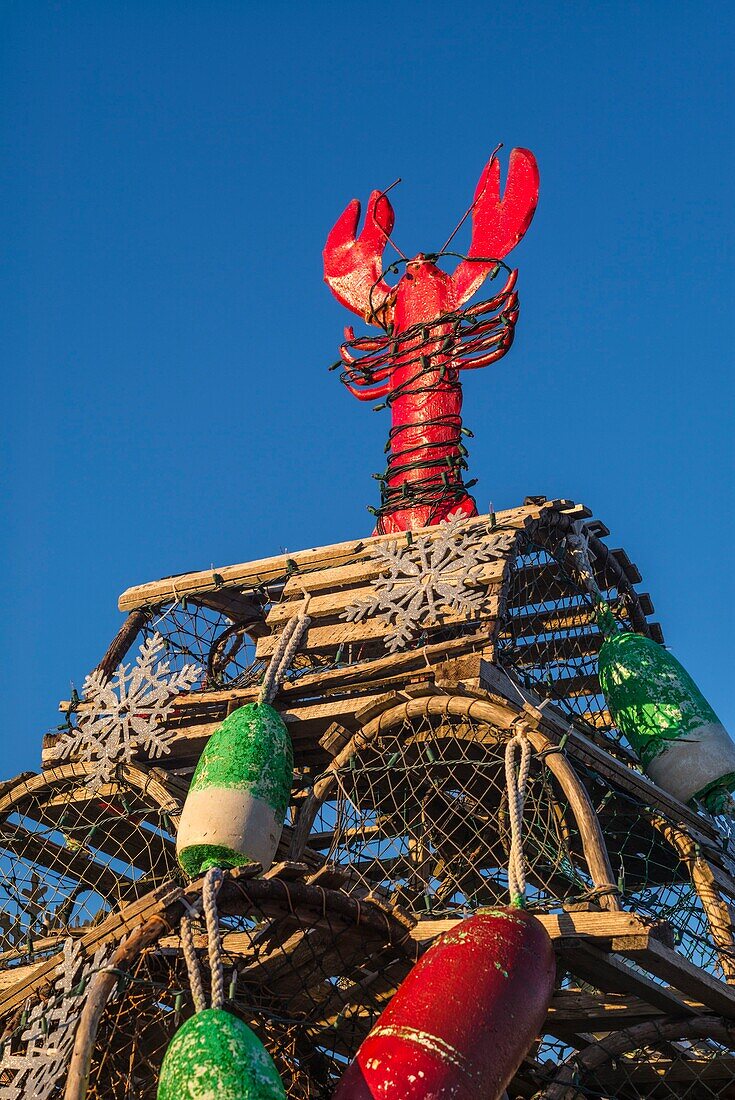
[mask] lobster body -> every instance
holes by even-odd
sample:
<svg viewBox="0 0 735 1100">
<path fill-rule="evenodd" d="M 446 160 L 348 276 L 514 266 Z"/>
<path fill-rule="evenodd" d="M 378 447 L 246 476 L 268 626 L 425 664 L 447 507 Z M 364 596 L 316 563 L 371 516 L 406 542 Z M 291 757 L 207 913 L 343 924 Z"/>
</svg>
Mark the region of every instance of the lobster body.
<svg viewBox="0 0 735 1100">
<path fill-rule="evenodd" d="M 464 488 L 461 472 L 464 464 L 458 441 L 461 424 L 462 390 L 454 360 L 454 341 L 446 348 L 447 339 L 451 336 L 451 325 L 433 326 L 428 344 L 420 332 L 408 337 L 403 334 L 457 309 L 451 279 L 432 262 L 419 255 L 407 268 L 395 291 L 393 330 L 397 348 L 390 378 L 392 423 L 384 498 L 393 506 L 383 518 L 382 529 L 387 533 L 425 526 L 442 521 L 450 512 L 477 515 L 476 503 Z M 403 506 L 403 497 L 415 498 L 410 506 Z"/>
<path fill-rule="evenodd" d="M 346 329 L 347 343 L 342 346 L 343 378 L 350 392 L 362 400 L 386 399 L 393 412 L 377 533 L 407 530 L 438 523 L 451 514 L 476 515 L 478 510 L 462 479 L 466 452 L 462 444 L 460 370 L 483 366 L 504 354 L 510 346 L 517 317 L 516 272 L 510 272 L 505 288 L 485 307 L 501 309 L 500 317 L 481 320 L 470 316 L 470 345 L 475 358 L 463 358 L 459 336 L 464 302 L 474 294 L 488 274 L 497 274 L 501 259 L 523 235 L 536 207 L 539 179 L 534 158 L 529 151 L 516 149 L 511 154 L 509 177 L 504 198 L 499 197 L 499 164 L 493 155 L 480 178 L 473 205 L 473 232 L 470 250 L 451 276 L 436 265 L 437 256 L 420 254 L 410 261 L 395 288 L 382 279 L 382 253 L 395 221 L 392 208 L 384 193 L 372 193 L 364 229 L 356 236 L 361 204 L 353 199 L 328 237 L 324 252 L 325 279 L 339 301 L 388 333 L 388 340 L 356 339 L 351 328 Z M 388 345 L 386 355 L 355 360 L 350 349 L 369 352 Z"/>
</svg>

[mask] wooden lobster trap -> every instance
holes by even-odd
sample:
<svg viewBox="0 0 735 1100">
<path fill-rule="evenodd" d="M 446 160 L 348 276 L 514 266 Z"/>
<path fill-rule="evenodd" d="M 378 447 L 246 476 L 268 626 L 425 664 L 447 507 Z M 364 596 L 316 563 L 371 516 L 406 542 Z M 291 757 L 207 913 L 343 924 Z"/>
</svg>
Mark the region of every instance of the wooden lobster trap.
<svg viewBox="0 0 735 1100">
<path fill-rule="evenodd" d="M 61 703 L 63 725 L 44 739 L 41 771 L 6 782 L 0 791 L 0 1015 L 4 1034 L 0 1097 L 153 1099 L 163 1053 L 177 1025 L 194 1011 L 182 955 L 180 918 L 193 915 L 196 948 L 206 971 L 205 938 L 197 908 L 200 886 L 185 883 L 175 859 L 175 834 L 194 767 L 211 733 L 234 708 L 252 701 L 283 629 L 310 596 L 308 631 L 275 700 L 294 746 L 294 784 L 276 862 L 267 870 L 254 866 L 226 874 L 219 903 L 228 1008 L 254 1029 L 275 1061 L 289 1098 L 329 1097 L 357 1048 L 414 963 L 439 934 L 473 913 L 505 903 L 511 835 L 503 760 L 507 741 L 522 729 L 533 749 L 523 820 L 529 907 L 547 929 L 556 951 L 559 981 L 544 1029 L 508 1088 L 510 1098 L 732 1097 L 735 1039 L 735 866 L 727 820 L 677 800 L 646 778 L 606 710 L 595 668 L 601 637 L 589 598 L 570 568 L 565 539 L 581 525 L 589 537 L 596 579 L 620 624 L 662 642 L 650 597 L 639 591 L 640 575 L 623 550 L 608 549 L 606 527 L 572 501 L 531 498 L 517 509 L 399 535 L 381 536 L 165 579 L 130 589 L 119 600 L 127 619 L 79 697 Z"/>
</svg>

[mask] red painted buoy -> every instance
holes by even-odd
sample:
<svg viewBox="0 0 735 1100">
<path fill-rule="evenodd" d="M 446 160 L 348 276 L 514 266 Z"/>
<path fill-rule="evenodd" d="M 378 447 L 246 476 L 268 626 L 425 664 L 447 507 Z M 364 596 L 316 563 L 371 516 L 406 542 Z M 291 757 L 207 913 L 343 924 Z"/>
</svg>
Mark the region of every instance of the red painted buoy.
<svg viewBox="0 0 735 1100">
<path fill-rule="evenodd" d="M 554 988 L 555 960 L 550 938 L 540 922 L 522 909 L 499 909 L 475 915 L 439 937 L 406 978 L 363 1043 L 335 1093 L 334 1100 L 372 1100 L 379 1097 L 394 1100 L 495 1100 L 500 1097 L 543 1025 Z"/>
</svg>

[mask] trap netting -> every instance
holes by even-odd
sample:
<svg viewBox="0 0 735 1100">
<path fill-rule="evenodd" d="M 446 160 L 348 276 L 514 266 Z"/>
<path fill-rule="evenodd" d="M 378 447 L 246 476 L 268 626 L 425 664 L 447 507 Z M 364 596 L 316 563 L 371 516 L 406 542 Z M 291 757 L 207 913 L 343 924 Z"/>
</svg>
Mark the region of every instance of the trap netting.
<svg viewBox="0 0 735 1100">
<path fill-rule="evenodd" d="M 511 831 L 504 759 L 508 732 L 471 719 L 441 720 L 429 715 L 408 720 L 357 751 L 334 774 L 334 784 L 316 819 L 308 843 L 349 876 L 345 889 L 377 891 L 413 914 L 468 914 L 483 906 L 507 903 Z M 575 818 L 559 785 L 538 756 L 533 756 L 523 815 L 524 853 L 527 861 L 528 905 L 550 911 L 567 902 L 595 895 Z"/>
<path fill-rule="evenodd" d="M 575 769 L 586 788 L 598 818 L 623 907 L 642 916 L 668 922 L 672 930 L 677 950 L 695 965 L 726 981 L 735 981 L 735 943 L 733 932 L 732 900 L 725 887 L 731 876 L 719 874 L 711 859 L 683 824 L 660 808 L 645 803 L 619 785 L 575 760 Z"/>
<path fill-rule="evenodd" d="M 524 531 L 519 537 L 516 557 L 509 563 L 504 617 L 496 640 L 496 660 L 520 683 L 541 698 L 548 699 L 571 716 L 586 723 L 590 728 L 609 735 L 613 745 L 619 741 L 600 688 L 597 672 L 597 657 L 604 638 L 595 623 L 595 607 L 589 594 L 577 582 L 572 562 L 566 552 L 566 533 L 552 528 L 532 535 Z M 590 537 L 590 552 L 595 578 L 621 629 L 633 630 L 658 637 L 656 624 L 648 624 L 645 616 L 652 608 L 649 597 L 638 595 L 624 568 L 601 541 Z M 624 564 L 633 577 L 638 576 L 625 558 Z"/>
<path fill-rule="evenodd" d="M 4 969 L 27 965 L 58 949 L 65 936 L 78 936 L 113 910 L 140 897 L 176 873 L 174 830 L 169 816 L 170 800 L 156 797 L 157 783 L 148 785 L 148 776 L 127 768 L 131 781 L 122 778 L 91 791 L 84 783 L 86 771 L 83 765 L 69 765 L 41 775 L 25 776 L 7 785 L 0 799 L 0 964 Z"/>
<path fill-rule="evenodd" d="M 417 956 L 405 928 L 373 906 L 303 883 L 266 880 L 232 884 L 237 892 L 219 901 L 227 1008 L 254 1029 L 274 1060 L 290 1100 L 327 1100 L 363 1039 Z M 97 1035 L 88 1096 L 92 1100 L 155 1100 L 158 1076 L 167 1045 L 182 1022 L 194 1013 L 178 932 L 165 937 L 141 955 L 129 976 L 120 979 L 116 998 L 108 1005 Z M 194 940 L 207 987 L 209 980 L 204 923 L 195 932 Z"/>
<path fill-rule="evenodd" d="M 263 663 L 255 660 L 255 640 L 252 634 L 252 618 L 248 615 L 244 621 L 238 621 L 223 612 L 182 596 L 179 600 L 163 604 L 153 609 L 142 630 L 143 636 L 150 639 L 157 632 L 163 639 L 166 655 L 170 659 L 172 668 L 177 671 L 191 661 L 204 670 L 201 686 L 204 690 L 233 686 L 247 686 L 257 683 L 262 673 Z"/>
<path fill-rule="evenodd" d="M 173 671 L 177 671 L 192 661 L 204 671 L 198 688 L 203 691 L 235 687 L 247 688 L 260 684 L 269 660 L 256 658 L 257 639 L 263 631 L 263 617 L 271 606 L 281 598 L 283 579 L 247 595 L 257 601 L 258 615 L 252 609 L 255 605 L 250 599 L 245 603 L 246 611 L 234 597 L 227 614 L 190 598 L 182 597 L 153 608 L 142 629 L 144 639 L 160 634 Z M 328 656 L 297 652 L 284 678 L 290 681 L 311 670 L 332 666 L 336 662 Z"/>
<path fill-rule="evenodd" d="M 573 1049 L 560 1042 L 547 1046 L 545 1059 L 538 1060 L 534 1068 L 536 1078 L 546 1082 L 536 1095 L 539 1100 L 698 1100 L 731 1100 L 735 1094 L 735 1045 L 731 1025 L 715 1017 L 701 1017 L 696 1020 L 667 1022 L 652 1020 L 618 1033 L 607 1034 L 585 1048 Z"/>
</svg>

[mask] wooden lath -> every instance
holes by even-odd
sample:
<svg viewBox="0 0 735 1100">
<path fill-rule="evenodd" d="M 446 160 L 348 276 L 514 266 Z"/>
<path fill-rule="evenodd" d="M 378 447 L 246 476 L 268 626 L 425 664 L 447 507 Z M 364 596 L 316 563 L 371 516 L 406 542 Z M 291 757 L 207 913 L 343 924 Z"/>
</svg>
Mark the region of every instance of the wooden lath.
<svg viewBox="0 0 735 1100">
<path fill-rule="evenodd" d="M 119 607 L 123 612 L 154 606 L 190 596 L 205 604 L 214 593 L 217 602 L 226 590 L 246 590 L 286 578 L 296 569 L 300 574 L 348 565 L 369 557 L 370 549 L 377 542 L 389 542 L 395 540 L 395 535 L 369 536 L 330 545 L 282 554 L 250 562 L 181 574 L 129 588 L 119 597 Z M 591 514 L 588 509 L 567 500 L 555 500 L 497 512 L 495 518 L 496 526 L 521 528 L 549 512 L 559 512 L 574 518 L 585 518 Z M 468 525 L 488 523 L 489 516 L 479 516 Z M 432 533 L 436 528 L 427 528 L 414 534 Z"/>
<path fill-rule="evenodd" d="M 380 615 L 371 615 L 357 621 L 347 621 L 348 609 L 369 600 L 374 591 L 370 582 L 389 569 L 384 562 L 373 556 L 374 542 L 360 552 L 359 559 L 346 566 L 314 570 L 304 576 L 297 574 L 290 578 L 284 589 L 282 601 L 271 608 L 266 618 L 266 624 L 273 633 L 258 640 L 256 654 L 258 658 L 269 657 L 275 649 L 285 624 L 304 607 L 305 592 L 309 593 L 308 613 L 312 622 L 302 642 L 303 649 L 311 650 L 330 650 L 373 643 L 377 655 L 385 651 L 382 641 L 394 628 Z M 493 556 L 492 560 L 479 566 L 473 586 L 483 597 L 481 609 L 472 616 L 472 621 L 483 624 L 490 635 L 499 615 L 503 582 L 508 560 L 513 556 L 516 529 L 490 528 L 486 517 L 479 517 L 469 525 L 480 533 L 485 547 Z M 439 609 L 441 621 L 426 623 L 430 635 L 437 630 L 467 622 L 469 617 L 446 606 Z M 442 529 L 434 526 L 421 533 L 422 539 L 430 542 L 441 536 Z M 394 536 L 387 542 L 401 545 L 402 540 Z"/>
</svg>

